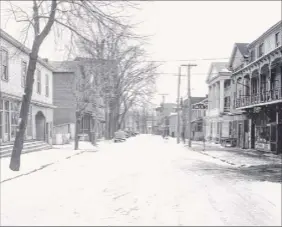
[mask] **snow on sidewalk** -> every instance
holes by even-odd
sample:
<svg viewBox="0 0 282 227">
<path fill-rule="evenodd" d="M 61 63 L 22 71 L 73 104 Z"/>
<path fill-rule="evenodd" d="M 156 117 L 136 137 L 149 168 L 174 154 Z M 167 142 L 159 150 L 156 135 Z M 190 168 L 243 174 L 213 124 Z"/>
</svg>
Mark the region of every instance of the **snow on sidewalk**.
<svg viewBox="0 0 282 227">
<path fill-rule="evenodd" d="M 215 150 L 210 150 L 208 151 L 200 151 L 201 153 L 212 157 L 235 166 L 239 167 L 246 166 L 244 167 L 263 165 L 270 165 L 281 164 L 281 160 L 278 156 L 276 159 L 270 159 L 266 157 L 262 156 L 263 157 L 256 156 L 252 156 L 242 153 L 236 152 L 238 153 L 228 151 L 220 150 L 219 151 Z"/>
<path fill-rule="evenodd" d="M 282 161 L 281 156 L 269 153 L 264 153 L 253 150 L 247 150 L 236 148 L 226 148 L 218 144 L 209 143 L 206 143 L 206 149 L 207 150 L 203 151 L 203 143 L 201 142 L 195 142 L 193 141 L 192 145 L 192 149 L 201 153 L 222 161 L 238 167 L 244 167 L 264 165 L 273 165 L 282 164 Z"/>
<path fill-rule="evenodd" d="M 27 174 L 54 164 L 85 151 L 95 151 L 98 149 L 88 142 L 80 141 L 79 144 L 79 150 L 73 150 L 73 143 L 62 145 L 53 145 L 53 149 L 44 150 L 23 154 L 21 156 L 21 164 L 20 171 L 14 171 L 10 170 L 9 166 L 10 162 L 10 157 L 0 158 L 0 169 L 1 167 L 0 177 L 1 183 L 14 178 Z"/>
</svg>

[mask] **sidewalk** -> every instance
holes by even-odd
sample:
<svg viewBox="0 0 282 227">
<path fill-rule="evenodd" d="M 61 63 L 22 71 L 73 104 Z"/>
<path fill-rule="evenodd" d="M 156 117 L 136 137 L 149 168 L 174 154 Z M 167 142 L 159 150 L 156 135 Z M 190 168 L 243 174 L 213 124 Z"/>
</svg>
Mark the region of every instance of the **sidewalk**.
<svg viewBox="0 0 282 227">
<path fill-rule="evenodd" d="M 203 150 L 203 142 L 193 141 L 192 144 L 192 150 L 197 151 L 203 154 L 208 155 L 212 157 L 220 160 L 234 166 L 241 167 L 246 167 L 264 165 L 282 165 L 282 155 L 277 155 L 270 153 L 263 152 L 252 149 L 229 148 L 221 146 L 222 145 L 206 142 L 205 146 L 205 150 Z"/>
<path fill-rule="evenodd" d="M 97 147 L 94 147 L 90 142 L 79 141 L 79 150 L 74 150 L 73 148 L 74 146 L 72 141 L 70 144 L 60 145 L 53 145 L 53 149 L 44 150 L 23 154 L 22 153 L 21 160 L 21 164 L 20 171 L 11 171 L 9 168 L 10 161 L 10 157 L 2 158 L 0 160 L 0 165 L 1 170 L 0 177 L 0 183 L 6 182 L 13 179 L 38 171 L 45 168 L 49 166 L 68 159 L 73 156 L 78 155 L 84 152 L 93 152 L 97 151 Z M 104 143 L 100 142 L 99 145 Z"/>
</svg>

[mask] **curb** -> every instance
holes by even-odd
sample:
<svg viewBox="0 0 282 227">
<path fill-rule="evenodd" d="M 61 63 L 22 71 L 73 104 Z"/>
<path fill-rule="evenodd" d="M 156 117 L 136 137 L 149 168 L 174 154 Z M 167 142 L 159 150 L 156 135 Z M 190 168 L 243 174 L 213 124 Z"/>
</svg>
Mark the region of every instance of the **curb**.
<svg viewBox="0 0 282 227">
<path fill-rule="evenodd" d="M 241 168 L 239 167 L 243 167 L 247 165 L 242 164 L 244 165 L 238 165 L 232 162 L 228 161 L 224 159 L 219 158 L 215 156 L 213 156 L 205 152 L 200 151 L 196 151 L 192 149 L 193 151 L 198 152 L 202 154 L 213 158 L 214 159 L 220 160 L 221 162 L 226 163 L 233 166 Z"/>
<path fill-rule="evenodd" d="M 50 162 L 52 163 L 45 164 L 41 166 L 40 167 L 22 174 L 9 178 L 6 179 L 0 182 L 0 184 L 10 181 L 14 179 L 29 175 L 36 172 L 44 169 L 61 161 L 62 160 L 69 159 L 73 157 L 74 156 L 80 155 L 81 154 L 87 151 L 81 151 L 79 152 L 78 152 L 72 155 L 68 156 L 67 156 L 56 162 Z"/>
</svg>

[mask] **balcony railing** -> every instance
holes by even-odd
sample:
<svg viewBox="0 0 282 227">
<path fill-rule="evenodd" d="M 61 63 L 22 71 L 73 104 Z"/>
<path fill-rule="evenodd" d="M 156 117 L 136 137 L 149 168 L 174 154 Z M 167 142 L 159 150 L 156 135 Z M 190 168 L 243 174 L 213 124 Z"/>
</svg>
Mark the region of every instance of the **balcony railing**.
<svg viewBox="0 0 282 227">
<path fill-rule="evenodd" d="M 282 91 L 281 87 L 273 89 L 266 91 L 261 91 L 261 93 L 259 94 L 253 94 L 246 96 L 241 96 L 241 97 L 236 99 L 236 108 L 238 108 L 253 105 L 263 103 L 267 103 L 272 101 L 281 100 L 282 100 Z"/>
<path fill-rule="evenodd" d="M 230 106 L 224 106 L 224 112 L 230 112 Z"/>
</svg>

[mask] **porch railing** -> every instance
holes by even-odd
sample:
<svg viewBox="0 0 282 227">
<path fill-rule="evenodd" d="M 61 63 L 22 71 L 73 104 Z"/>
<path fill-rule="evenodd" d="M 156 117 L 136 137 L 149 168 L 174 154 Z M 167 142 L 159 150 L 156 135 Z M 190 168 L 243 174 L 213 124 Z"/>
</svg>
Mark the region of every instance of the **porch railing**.
<svg viewBox="0 0 282 227">
<path fill-rule="evenodd" d="M 263 103 L 267 103 L 272 101 L 281 100 L 282 100 L 282 91 L 281 87 L 280 87 L 265 91 L 263 89 L 260 94 L 256 94 L 246 95 L 240 97 L 236 99 L 236 108 L 238 108 L 253 105 Z"/>
</svg>

